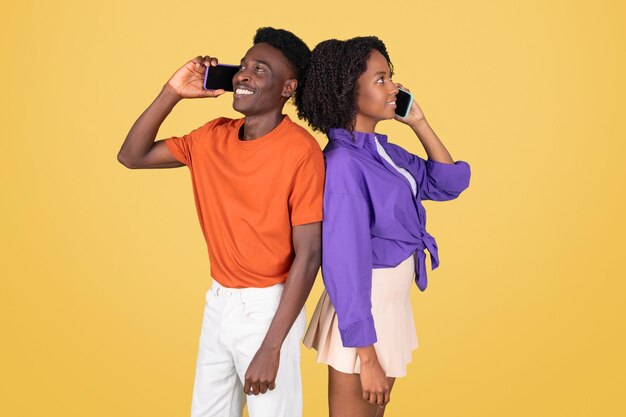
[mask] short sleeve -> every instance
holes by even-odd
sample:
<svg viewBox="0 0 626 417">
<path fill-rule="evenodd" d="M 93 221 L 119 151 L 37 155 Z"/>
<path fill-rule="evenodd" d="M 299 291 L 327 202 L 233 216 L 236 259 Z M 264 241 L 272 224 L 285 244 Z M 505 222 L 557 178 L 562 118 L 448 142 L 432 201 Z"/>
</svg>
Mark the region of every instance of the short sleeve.
<svg viewBox="0 0 626 417">
<path fill-rule="evenodd" d="M 294 176 L 293 186 L 289 198 L 289 208 L 291 223 L 294 226 L 315 222 L 322 221 L 322 214 L 323 194 L 325 174 L 324 159 L 321 149 L 313 149 L 306 154 L 297 165 Z"/>
<path fill-rule="evenodd" d="M 166 146 L 174 158 L 184 165 L 191 167 L 193 163 L 193 152 L 195 143 L 197 143 L 198 139 L 205 136 L 210 135 L 211 130 L 218 124 L 220 124 L 229 119 L 223 118 L 219 118 L 209 122 L 185 135 L 180 137 L 172 137 L 164 140 Z"/>
</svg>

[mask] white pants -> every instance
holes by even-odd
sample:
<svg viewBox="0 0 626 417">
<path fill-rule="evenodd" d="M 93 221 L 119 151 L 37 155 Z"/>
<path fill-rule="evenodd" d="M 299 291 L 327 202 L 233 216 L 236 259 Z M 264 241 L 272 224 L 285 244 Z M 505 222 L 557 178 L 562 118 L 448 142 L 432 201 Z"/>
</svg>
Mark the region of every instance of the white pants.
<svg viewBox="0 0 626 417">
<path fill-rule="evenodd" d="M 191 417 L 240 417 L 247 399 L 249 417 L 300 417 L 302 413 L 302 389 L 300 369 L 300 344 L 306 327 L 306 315 L 303 307 L 281 347 L 280 360 L 275 389 L 256 396 L 243 394 L 243 386 L 247 369 L 263 340 L 279 304 L 284 284 L 279 284 L 265 288 L 252 288 L 234 289 L 224 287 L 215 281 L 207 293 L 197 361 L 191 412 Z"/>
</svg>

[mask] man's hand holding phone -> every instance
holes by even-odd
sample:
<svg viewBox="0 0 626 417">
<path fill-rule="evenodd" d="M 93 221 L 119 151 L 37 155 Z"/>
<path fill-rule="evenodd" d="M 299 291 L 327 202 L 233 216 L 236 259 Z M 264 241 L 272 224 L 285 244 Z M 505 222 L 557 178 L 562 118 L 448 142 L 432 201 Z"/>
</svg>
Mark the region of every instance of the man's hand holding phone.
<svg viewBox="0 0 626 417">
<path fill-rule="evenodd" d="M 207 56 L 198 56 L 189 61 L 174 74 L 166 83 L 166 87 L 174 92 L 181 98 L 194 98 L 217 97 L 225 93 L 225 89 L 207 90 L 203 88 L 206 71 L 209 66 L 218 66 L 218 58 Z"/>
</svg>

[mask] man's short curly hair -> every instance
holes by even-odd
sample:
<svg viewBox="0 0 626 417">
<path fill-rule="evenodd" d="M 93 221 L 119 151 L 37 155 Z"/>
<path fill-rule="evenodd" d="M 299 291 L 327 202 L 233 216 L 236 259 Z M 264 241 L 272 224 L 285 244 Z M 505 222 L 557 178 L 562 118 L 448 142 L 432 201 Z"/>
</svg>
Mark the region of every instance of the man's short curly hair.
<svg viewBox="0 0 626 417">
<path fill-rule="evenodd" d="M 253 44 L 262 43 L 267 43 L 273 47 L 281 51 L 282 53 L 292 65 L 296 73 L 296 78 L 300 79 L 306 71 L 310 61 L 311 51 L 304 41 L 291 32 L 283 29 L 277 29 L 270 27 L 262 27 L 257 30 L 253 40 Z"/>
<path fill-rule="evenodd" d="M 301 92 L 296 98 L 298 117 L 307 121 L 313 130 L 327 133 L 330 128 L 343 128 L 353 132 L 358 108 L 358 79 L 365 71 L 367 67 L 367 62 L 373 50 L 380 52 L 386 59 L 389 64 L 391 74 L 393 74 L 393 66 L 386 48 L 382 40 L 374 36 L 357 37 L 344 41 L 332 39 L 321 42 L 313 49 L 308 70 L 300 81 Z"/>
</svg>

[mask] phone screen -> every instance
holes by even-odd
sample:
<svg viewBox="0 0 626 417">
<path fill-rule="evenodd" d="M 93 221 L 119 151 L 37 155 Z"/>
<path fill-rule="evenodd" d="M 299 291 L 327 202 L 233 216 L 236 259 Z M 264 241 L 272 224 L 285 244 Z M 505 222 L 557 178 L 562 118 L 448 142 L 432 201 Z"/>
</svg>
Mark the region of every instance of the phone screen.
<svg viewBox="0 0 626 417">
<path fill-rule="evenodd" d="M 235 74 L 239 71 L 239 65 L 219 64 L 216 66 L 208 66 L 205 73 L 204 85 L 204 89 L 211 90 L 223 89 L 232 92 L 233 90 L 233 85 L 232 80 Z"/>
<path fill-rule="evenodd" d="M 404 119 L 408 115 L 413 99 L 412 94 L 407 91 L 400 88 L 396 97 L 396 105 L 395 114 Z"/>
</svg>

